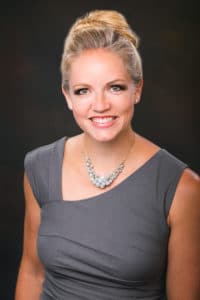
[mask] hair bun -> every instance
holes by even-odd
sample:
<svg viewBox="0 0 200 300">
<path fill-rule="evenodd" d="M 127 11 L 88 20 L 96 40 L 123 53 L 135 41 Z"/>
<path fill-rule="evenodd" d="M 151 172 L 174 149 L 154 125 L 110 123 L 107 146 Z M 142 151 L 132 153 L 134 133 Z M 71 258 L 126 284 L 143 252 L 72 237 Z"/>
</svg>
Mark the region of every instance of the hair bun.
<svg viewBox="0 0 200 300">
<path fill-rule="evenodd" d="M 88 13 L 81 18 L 79 20 L 76 25 L 77 26 L 76 30 L 83 30 L 88 28 L 89 27 L 109 27 L 113 29 L 125 38 L 129 40 L 137 49 L 139 45 L 139 39 L 137 35 L 130 27 L 127 22 L 126 18 L 120 13 L 114 10 L 95 10 L 89 13 Z"/>
<path fill-rule="evenodd" d="M 104 48 L 118 54 L 121 57 L 128 72 L 135 84 L 137 84 L 143 79 L 142 62 L 138 49 L 139 38 L 129 25 L 125 17 L 120 13 L 114 10 L 94 10 L 77 19 L 70 29 L 65 40 L 61 63 L 62 81 L 62 85 L 67 91 L 69 88 L 70 68 L 72 60 L 85 50 L 92 49 Z"/>
</svg>

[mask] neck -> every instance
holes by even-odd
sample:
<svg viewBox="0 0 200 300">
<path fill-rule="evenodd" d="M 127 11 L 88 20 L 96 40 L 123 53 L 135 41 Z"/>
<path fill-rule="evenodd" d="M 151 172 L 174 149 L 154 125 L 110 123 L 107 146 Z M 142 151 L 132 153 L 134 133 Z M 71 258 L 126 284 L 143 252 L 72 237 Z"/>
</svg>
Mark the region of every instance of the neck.
<svg viewBox="0 0 200 300">
<path fill-rule="evenodd" d="M 88 156 L 91 160 L 96 169 L 100 172 L 108 172 L 121 162 L 125 160 L 131 149 L 132 149 L 135 142 L 135 136 L 134 132 L 131 130 L 122 136 L 108 142 L 99 142 L 94 140 L 87 136 L 88 135 L 83 134 L 83 143 L 84 155 Z"/>
</svg>

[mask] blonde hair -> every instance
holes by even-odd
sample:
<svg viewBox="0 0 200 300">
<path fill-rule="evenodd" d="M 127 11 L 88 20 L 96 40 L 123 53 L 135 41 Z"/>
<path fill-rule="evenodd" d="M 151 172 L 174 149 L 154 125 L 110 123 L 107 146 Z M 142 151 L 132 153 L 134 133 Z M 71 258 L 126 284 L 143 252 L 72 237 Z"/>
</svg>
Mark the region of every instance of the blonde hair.
<svg viewBox="0 0 200 300">
<path fill-rule="evenodd" d="M 139 83 L 143 76 L 141 58 L 137 50 L 139 42 L 139 39 L 135 32 L 131 29 L 124 16 L 119 12 L 111 10 L 95 10 L 76 20 L 76 21 L 72 26 L 65 40 L 61 63 L 62 85 L 67 91 L 69 87 L 70 65 L 71 61 L 83 51 L 89 49 L 105 48 L 119 54 L 123 60 L 131 77 L 136 84 Z"/>
</svg>

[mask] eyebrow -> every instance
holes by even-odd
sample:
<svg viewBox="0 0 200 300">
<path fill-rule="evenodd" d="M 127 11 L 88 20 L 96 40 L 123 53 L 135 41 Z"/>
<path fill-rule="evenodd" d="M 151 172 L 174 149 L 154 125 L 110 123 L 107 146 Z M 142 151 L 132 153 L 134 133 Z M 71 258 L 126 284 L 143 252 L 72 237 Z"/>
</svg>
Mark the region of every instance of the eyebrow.
<svg viewBox="0 0 200 300">
<path fill-rule="evenodd" d="M 87 83 L 81 82 L 83 83 L 78 83 L 74 85 L 72 85 L 72 88 L 76 88 L 80 86 L 80 87 L 83 86 L 89 86 L 89 84 Z"/>
<path fill-rule="evenodd" d="M 109 85 L 117 82 L 121 82 L 125 83 L 128 81 L 120 78 L 118 78 L 113 80 L 112 80 L 106 83 L 106 85 Z M 72 88 L 75 88 L 81 86 L 89 86 L 90 84 L 82 82 L 78 83 L 74 85 L 72 85 Z"/>
<path fill-rule="evenodd" d="M 110 81 L 106 84 L 112 84 L 117 82 L 121 82 L 125 83 L 128 81 L 123 79 L 118 78 L 116 79 L 115 79 L 111 81 Z"/>
</svg>

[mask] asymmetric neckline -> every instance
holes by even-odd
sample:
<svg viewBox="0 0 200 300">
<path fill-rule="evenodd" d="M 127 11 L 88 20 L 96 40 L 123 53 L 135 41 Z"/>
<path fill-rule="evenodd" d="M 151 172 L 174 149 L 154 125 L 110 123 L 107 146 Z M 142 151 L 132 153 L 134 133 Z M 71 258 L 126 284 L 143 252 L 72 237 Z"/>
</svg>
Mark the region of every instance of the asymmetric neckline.
<svg viewBox="0 0 200 300">
<path fill-rule="evenodd" d="M 71 203 L 75 202 L 75 203 L 92 201 L 96 199 L 97 201 L 100 197 L 103 198 L 102 195 L 108 195 L 119 190 L 119 189 L 125 185 L 131 180 L 132 180 L 137 177 L 138 173 L 139 174 L 153 163 L 157 157 L 159 157 L 162 153 L 167 151 L 165 149 L 161 148 L 156 152 L 147 160 L 140 166 L 135 170 L 116 185 L 114 186 L 110 189 L 102 192 L 93 196 L 91 196 L 84 198 L 79 199 L 69 200 L 63 198 L 62 187 L 62 171 L 65 145 L 67 138 L 66 136 L 59 140 L 57 145 L 59 154 L 58 157 L 58 163 L 59 183 L 59 200 L 62 202 L 67 203 Z"/>
<path fill-rule="evenodd" d="M 38 148 L 26 154 L 24 165 L 34 196 L 41 210 L 41 218 L 37 236 L 37 249 L 38 255 L 45 268 L 45 275 L 40 300 L 61 299 L 76 299 L 98 300 L 107 299 L 107 294 L 111 300 L 132 299 L 166 299 L 165 285 L 168 245 L 170 230 L 167 220 L 177 187 L 183 172 L 187 165 L 175 157 L 166 150 L 160 149 L 156 152 L 140 166 L 129 175 L 125 173 L 121 181 L 110 189 L 94 196 L 83 198 L 83 194 L 79 193 L 82 198 L 76 200 L 64 200 L 68 195 L 63 199 L 61 193 L 62 167 L 66 137 L 62 137 L 58 140 Z M 77 189 L 80 187 L 75 183 L 72 188 Z"/>
</svg>

